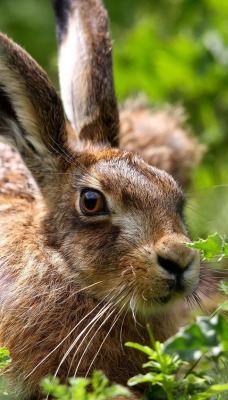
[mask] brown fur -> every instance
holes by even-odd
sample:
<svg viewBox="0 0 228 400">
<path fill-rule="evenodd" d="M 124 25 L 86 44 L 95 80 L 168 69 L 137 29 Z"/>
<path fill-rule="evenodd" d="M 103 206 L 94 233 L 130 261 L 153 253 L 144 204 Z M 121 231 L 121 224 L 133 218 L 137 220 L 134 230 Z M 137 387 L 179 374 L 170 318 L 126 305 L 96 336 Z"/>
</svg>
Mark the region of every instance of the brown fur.
<svg viewBox="0 0 228 400">
<path fill-rule="evenodd" d="M 80 123 L 76 132 L 67 122 L 59 99 L 45 74 L 27 54 L 5 36 L 0 35 L 0 134 L 2 139 L 17 148 L 21 158 L 9 145 L 0 145 L 2 155 L 0 167 L 0 228 L 3 233 L 0 242 L 0 311 L 0 345 L 9 348 L 13 360 L 6 374 L 21 398 L 41 399 L 38 382 L 44 375 L 57 373 L 63 381 L 70 375 L 84 376 L 94 368 L 102 369 L 111 380 L 125 384 L 128 378 L 140 372 L 144 357 L 133 350 L 124 348 L 125 341 L 149 342 L 145 326 L 149 322 L 156 338 L 163 341 L 175 332 L 182 320 L 183 300 L 195 291 L 199 280 L 199 256 L 183 244 L 190 239 L 182 219 L 183 194 L 181 188 L 169 174 L 150 165 L 133 152 L 108 147 L 116 143 L 112 128 L 119 125 L 115 109 L 109 133 L 109 124 L 100 124 L 98 130 L 91 103 L 91 91 L 95 91 L 93 98 L 99 98 L 99 88 L 102 84 L 102 72 L 95 85 L 82 95 L 88 114 L 91 106 L 91 122 L 76 109 L 74 119 Z M 147 124 L 144 132 L 150 132 L 153 144 L 164 149 L 164 159 L 170 145 L 172 156 L 161 162 L 155 150 L 148 157 L 149 163 L 161 166 L 178 176 L 182 184 L 186 184 L 189 165 L 197 160 L 193 150 L 197 145 L 178 126 L 174 118 L 169 140 L 165 125 L 172 122 L 172 117 L 163 116 L 164 128 L 150 112 L 144 111 L 121 115 L 121 139 L 126 148 L 133 146 L 146 157 L 146 150 L 138 141 L 142 120 Z M 107 21 L 99 22 L 94 13 L 94 4 L 99 8 L 103 18 L 107 18 L 99 0 L 90 0 L 91 12 L 86 13 L 82 0 L 75 2 L 79 8 L 68 14 L 72 17 L 75 11 L 84 37 L 95 44 L 98 31 L 94 27 L 102 27 L 104 36 L 107 29 Z M 82 191 L 89 190 L 101 192 L 106 201 L 106 213 L 90 216 L 84 215 L 80 205 Z M 173 152 L 175 136 L 183 139 L 185 159 L 189 158 L 182 170 L 181 151 Z M 102 108 L 104 120 L 108 121 L 112 106 L 107 102 L 108 111 Z M 105 76 L 112 76 L 110 62 L 104 64 Z M 106 95 L 115 99 L 112 82 Z M 93 75 L 98 62 L 92 51 Z M 84 78 L 91 81 L 91 68 Z M 68 40 L 61 36 L 60 47 Z M 90 125 L 90 136 L 83 134 Z M 103 51 L 108 52 L 109 39 Z M 140 399 L 142 395 L 136 394 L 132 399 Z M 132 144 L 127 135 L 132 131 Z M 85 49 L 91 54 L 90 44 Z M 77 82 L 72 91 L 77 93 Z M 130 123 L 130 129 L 126 129 L 126 122 Z"/>
<path fill-rule="evenodd" d="M 115 243 L 118 233 L 108 221 L 94 225 L 92 231 L 88 230 L 76 216 L 71 194 L 72 188 L 68 186 L 72 179 L 73 173 L 68 183 L 65 175 L 59 177 L 58 190 L 64 190 L 63 194 L 50 193 L 52 205 L 48 210 L 37 192 L 35 202 L 28 197 L 17 197 L 12 193 L 7 211 L 1 214 L 1 225 L 4 229 L 4 238 L 1 242 L 1 250 L 2 268 L 0 301 L 2 306 L 1 321 L 1 344 L 10 348 L 13 360 L 10 370 L 15 382 L 18 378 L 18 389 L 25 395 L 31 393 L 35 394 L 37 389 L 35 383 L 48 373 L 55 373 L 62 358 L 74 340 L 88 324 L 105 303 L 97 305 L 99 301 L 121 285 L 138 289 L 137 318 L 143 326 L 136 327 L 131 314 L 127 315 L 122 326 L 125 309 L 121 318 L 107 337 L 101 352 L 97 356 L 94 366 L 104 370 L 109 378 L 123 384 L 131 376 L 139 372 L 143 359 L 127 348 L 123 353 L 122 346 L 128 340 L 143 342 L 142 338 L 146 339 L 145 321 L 150 321 L 156 338 L 163 341 L 176 331 L 180 316 L 176 306 L 167 310 L 163 306 L 155 305 L 160 314 L 152 316 L 153 301 L 148 309 L 145 301 L 141 298 L 140 293 L 147 297 L 151 287 L 144 284 L 146 279 L 151 282 L 154 289 L 158 288 L 158 296 L 166 282 L 156 273 L 156 266 L 147 271 L 150 258 L 139 242 L 146 243 L 152 252 L 152 247 L 148 241 L 149 236 L 158 243 L 166 235 L 174 239 L 176 245 L 186 253 L 182 259 L 191 254 L 180 243 L 172 232 L 183 232 L 177 217 L 173 213 L 169 191 L 173 191 L 172 180 L 162 173 L 162 178 L 160 190 L 161 202 L 165 202 L 163 211 L 159 205 L 151 204 L 153 211 L 151 215 L 153 223 L 148 222 L 142 233 L 137 225 L 135 232 L 129 230 L 130 238 L 135 240 L 135 244 L 124 243 L 124 238 L 126 233 L 122 232 L 121 238 Z M 89 365 L 115 319 L 116 311 L 96 334 L 82 359 L 78 374 L 85 375 Z M 68 374 L 72 375 L 90 339 L 94 335 L 98 322 L 81 346 L 82 337 L 79 341 L 77 355 L 70 366 L 77 346 L 71 352 L 58 371 L 58 375 L 63 378 Z M 131 210 L 135 209 L 139 215 L 145 199 L 135 198 L 138 188 L 133 183 L 128 189 L 124 183 L 117 197 L 126 195 L 126 206 L 131 202 Z M 105 191 L 111 193 L 116 186 L 113 171 L 109 171 L 104 180 L 98 179 Z M 69 336 L 62 345 L 43 362 L 22 385 L 22 380 L 57 346 L 78 323 L 78 327 Z M 115 152 L 117 157 L 137 162 L 132 154 L 125 154 Z M 104 151 L 105 161 L 112 162 L 114 155 L 112 151 Z M 91 156 L 92 165 L 97 165 L 102 153 Z M 143 178 L 149 174 L 147 167 L 142 163 L 140 170 Z M 157 190 L 155 196 L 147 197 L 153 203 L 160 197 Z M 84 291 L 82 289 L 96 282 L 101 283 Z M 88 168 L 88 156 L 83 155 L 80 161 L 85 160 Z M 102 323 L 108 315 L 106 311 L 100 321 Z M 165 226 L 160 222 L 164 212 Z M 83 316 L 91 312 L 84 322 Z M 61 222 L 63 209 L 65 220 Z M 75 237 L 74 224 L 78 232 Z M 167 224 L 167 216 L 172 224 Z M 121 301 L 117 310 L 123 305 Z M 100 263 L 105 259 L 104 266 Z"/>
<path fill-rule="evenodd" d="M 184 128 L 186 117 L 181 109 L 168 108 L 164 110 L 152 110 L 148 108 L 147 103 L 144 98 L 139 98 L 132 101 L 127 100 L 120 112 L 120 147 L 132 151 L 137 151 L 144 159 L 148 163 L 166 171 L 174 177 L 184 189 L 188 186 L 192 170 L 200 161 L 205 150 L 204 146 L 199 144 L 195 138 Z"/>
</svg>

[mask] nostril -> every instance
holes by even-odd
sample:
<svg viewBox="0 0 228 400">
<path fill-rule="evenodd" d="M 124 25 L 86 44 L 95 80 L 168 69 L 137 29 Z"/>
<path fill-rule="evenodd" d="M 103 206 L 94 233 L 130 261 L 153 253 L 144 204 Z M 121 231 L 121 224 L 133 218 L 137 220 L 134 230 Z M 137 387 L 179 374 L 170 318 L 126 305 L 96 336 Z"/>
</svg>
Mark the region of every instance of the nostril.
<svg viewBox="0 0 228 400">
<path fill-rule="evenodd" d="M 158 256 L 157 259 L 159 265 L 167 271 L 174 274 L 181 274 L 185 271 L 188 266 L 187 267 L 183 269 L 179 264 L 169 259 L 166 259 L 160 256 Z"/>
</svg>

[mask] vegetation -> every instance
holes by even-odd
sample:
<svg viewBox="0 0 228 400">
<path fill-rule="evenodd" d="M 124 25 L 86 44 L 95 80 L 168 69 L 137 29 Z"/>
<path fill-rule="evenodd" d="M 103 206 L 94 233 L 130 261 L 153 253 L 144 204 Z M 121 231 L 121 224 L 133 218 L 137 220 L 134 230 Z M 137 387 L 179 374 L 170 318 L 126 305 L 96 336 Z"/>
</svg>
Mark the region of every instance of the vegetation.
<svg viewBox="0 0 228 400">
<path fill-rule="evenodd" d="M 9 365 L 10 361 L 11 361 L 10 358 L 9 352 L 8 350 L 4 348 L 0 348 L 0 370 Z"/>
<path fill-rule="evenodd" d="M 134 343 L 125 344 L 147 354 L 149 361 L 142 366 L 149 371 L 144 375 L 139 375 L 131 378 L 128 383 L 131 386 L 144 383 L 148 384 L 145 391 L 146 400 L 202 400 L 206 399 L 215 400 L 228 400 L 228 320 L 218 311 L 228 312 L 228 301 L 226 300 L 211 317 L 198 317 L 196 321 L 183 328 L 175 335 L 163 344 L 155 341 L 152 334 L 149 330 L 151 340 L 152 348 Z M 211 259 L 218 256 L 220 260 L 227 255 L 228 246 L 225 239 L 219 235 L 215 234 L 210 236 L 205 240 L 200 240 L 188 245 L 201 251 L 204 258 Z M 228 296 L 228 282 L 221 282 L 221 290 Z"/>
<path fill-rule="evenodd" d="M 54 399 L 65 400 L 104 400 L 116 397 L 117 396 L 129 397 L 130 393 L 128 389 L 116 384 L 110 384 L 104 374 L 100 371 L 95 370 L 93 373 L 91 378 L 69 378 L 69 385 L 63 385 L 59 382 L 58 378 L 53 379 L 52 377 L 47 378 L 41 382 L 41 387 L 43 388 L 44 394 L 53 396 Z M 87 390 L 90 385 L 90 391 Z"/>
<path fill-rule="evenodd" d="M 176 335 L 163 344 L 156 342 L 150 332 L 152 348 L 134 343 L 127 343 L 127 345 L 147 354 L 149 361 L 142 366 L 149 371 L 144 375 L 138 375 L 131 378 L 128 383 L 131 386 L 145 383 L 149 384 L 145 391 L 145 396 L 147 400 L 199 400 L 221 398 L 212 396 L 223 394 L 225 400 L 224 393 L 228 391 L 228 383 L 220 383 L 227 378 L 227 371 L 228 341 L 227 336 L 228 322 L 222 315 L 216 315 L 211 319 L 208 317 L 198 317 L 197 321 L 180 330 Z"/>
</svg>

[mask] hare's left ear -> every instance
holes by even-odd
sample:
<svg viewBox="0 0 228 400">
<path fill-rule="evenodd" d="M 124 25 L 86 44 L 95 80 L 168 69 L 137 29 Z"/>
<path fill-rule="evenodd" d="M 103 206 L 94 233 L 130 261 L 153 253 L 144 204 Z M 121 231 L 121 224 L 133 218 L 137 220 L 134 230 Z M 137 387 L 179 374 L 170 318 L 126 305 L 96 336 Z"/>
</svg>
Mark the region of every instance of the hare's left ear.
<svg viewBox="0 0 228 400">
<path fill-rule="evenodd" d="M 59 69 L 61 93 L 66 113 L 71 123 L 75 129 L 80 139 L 87 140 L 93 143 L 102 143 L 109 146 L 118 146 L 119 117 L 113 82 L 112 61 L 112 49 L 109 31 L 108 16 L 101 0 L 52 0 L 55 11 L 57 22 L 57 28 L 59 51 Z"/>
<path fill-rule="evenodd" d="M 58 168 L 62 168 L 66 159 L 71 157 L 70 151 L 68 147 L 68 139 L 67 134 L 68 130 L 66 120 L 61 101 L 47 77 L 45 73 L 31 57 L 21 48 L 4 35 L 0 33 L 0 139 L 16 147 L 41 188 L 47 185 L 48 177 L 52 174 L 58 172 Z"/>
</svg>

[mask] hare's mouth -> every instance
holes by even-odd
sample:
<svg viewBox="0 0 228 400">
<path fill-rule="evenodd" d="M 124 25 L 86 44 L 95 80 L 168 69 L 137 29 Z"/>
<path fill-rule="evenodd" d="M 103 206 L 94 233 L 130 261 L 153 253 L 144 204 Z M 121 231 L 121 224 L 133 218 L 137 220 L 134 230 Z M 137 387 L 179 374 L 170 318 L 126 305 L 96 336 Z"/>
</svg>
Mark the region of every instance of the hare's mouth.
<svg viewBox="0 0 228 400">
<path fill-rule="evenodd" d="M 188 296 L 186 289 L 183 284 L 181 285 L 177 285 L 175 291 L 174 289 L 169 291 L 169 293 L 163 296 L 154 297 L 151 301 L 161 305 L 166 305 L 171 302 L 178 299 L 182 299 Z"/>
<path fill-rule="evenodd" d="M 187 296 L 188 294 L 187 292 L 185 283 L 181 281 L 175 283 L 177 284 L 172 283 L 170 288 L 169 293 L 163 296 L 161 296 L 153 298 L 153 300 L 157 303 L 162 305 L 163 304 L 165 305 L 169 303 L 169 302 L 178 298 L 183 298 Z"/>
<path fill-rule="evenodd" d="M 164 304 L 168 304 L 172 297 L 172 294 L 169 294 L 169 295 L 156 298 L 154 298 L 154 301 L 157 302 L 157 303 L 162 305 L 162 304 L 166 305 Z"/>
<path fill-rule="evenodd" d="M 154 293 L 154 290 L 151 288 L 144 289 L 141 295 L 137 295 L 137 302 L 136 313 L 138 309 L 138 312 L 142 315 L 147 316 L 157 312 L 161 312 L 173 305 L 177 301 L 185 300 L 187 298 L 195 291 L 198 285 L 198 281 L 189 281 L 184 279 L 184 277 L 176 277 L 176 279 L 173 279 L 168 282 L 166 280 L 164 287 L 161 286 L 160 293 Z"/>
</svg>

